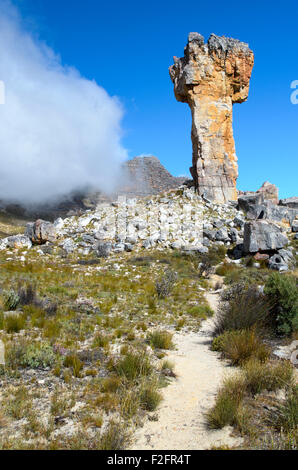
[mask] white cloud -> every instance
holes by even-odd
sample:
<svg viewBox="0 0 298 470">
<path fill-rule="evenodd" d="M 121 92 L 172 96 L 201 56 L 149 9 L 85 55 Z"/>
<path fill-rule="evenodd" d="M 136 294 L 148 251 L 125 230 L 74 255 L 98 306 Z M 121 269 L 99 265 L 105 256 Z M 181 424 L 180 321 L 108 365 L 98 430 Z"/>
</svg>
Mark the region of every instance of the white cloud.
<svg viewBox="0 0 298 470">
<path fill-rule="evenodd" d="M 75 68 L 62 66 L 58 56 L 47 46 L 33 37 L 24 27 L 16 9 L 6 2 L 0 1 L 0 79 L 5 83 L 5 104 L 0 105 L 0 150 L 1 154 L 0 177 L 0 198 L 18 201 L 25 203 L 44 202 L 58 197 L 88 185 L 103 191 L 111 191 L 118 181 L 121 164 L 127 157 L 126 151 L 120 144 L 121 132 L 120 123 L 123 111 L 118 99 L 109 96 L 105 90 L 92 81 L 83 78 Z"/>
</svg>

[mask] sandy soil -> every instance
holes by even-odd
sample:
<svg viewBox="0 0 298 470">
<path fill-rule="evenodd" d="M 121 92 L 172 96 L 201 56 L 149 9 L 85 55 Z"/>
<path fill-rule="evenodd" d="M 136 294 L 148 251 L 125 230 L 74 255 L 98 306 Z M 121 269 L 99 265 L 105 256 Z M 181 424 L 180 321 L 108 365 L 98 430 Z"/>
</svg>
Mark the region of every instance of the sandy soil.
<svg viewBox="0 0 298 470">
<path fill-rule="evenodd" d="M 164 399 L 158 410 L 158 421 L 146 421 L 143 427 L 137 431 L 132 449 L 165 450 L 184 450 L 209 449 L 214 446 L 220 446 L 225 445 L 231 447 L 239 445 L 242 440 L 231 435 L 232 428 L 228 427 L 221 430 L 207 430 L 205 419 L 205 412 L 213 405 L 218 388 L 222 381 L 223 377 L 233 372 L 232 368 L 219 358 L 218 353 L 210 351 L 210 347 L 213 319 L 203 322 L 199 333 L 176 333 L 173 338 L 177 349 L 167 356 L 175 365 L 175 372 L 177 376 L 167 388 L 163 389 Z M 207 299 L 211 307 L 216 311 L 218 303 L 218 294 L 207 293 Z"/>
</svg>

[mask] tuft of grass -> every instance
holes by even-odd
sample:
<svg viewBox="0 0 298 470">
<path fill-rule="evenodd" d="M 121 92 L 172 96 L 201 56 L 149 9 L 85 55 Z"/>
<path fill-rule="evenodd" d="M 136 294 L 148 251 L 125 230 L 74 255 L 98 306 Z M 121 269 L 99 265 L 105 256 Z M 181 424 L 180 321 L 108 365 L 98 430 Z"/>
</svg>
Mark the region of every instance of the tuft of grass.
<svg viewBox="0 0 298 470">
<path fill-rule="evenodd" d="M 268 363 L 264 364 L 255 359 L 250 359 L 244 366 L 245 386 L 248 393 L 254 395 L 263 391 L 263 390 L 272 391 L 289 386 L 291 383 L 293 375 L 293 366 L 287 361 L 282 361 L 275 363 Z"/>
<path fill-rule="evenodd" d="M 288 432 L 292 431 L 297 430 L 298 426 L 298 386 L 297 384 L 287 390 L 286 400 L 279 408 L 277 416 L 275 420 L 275 425 L 278 429 L 283 430 Z"/>
<path fill-rule="evenodd" d="M 100 440 L 100 450 L 125 450 L 131 442 L 131 437 L 126 424 L 121 422 L 111 421 L 108 426 L 104 433 L 102 433 Z"/>
<path fill-rule="evenodd" d="M 214 350 L 221 351 L 225 357 L 231 361 L 232 365 L 242 365 L 253 357 L 261 362 L 264 362 L 269 359 L 271 351 L 268 346 L 265 345 L 259 337 L 254 329 L 247 330 L 239 330 L 227 331 L 213 339 L 212 348 Z"/>
<path fill-rule="evenodd" d="M 134 388 L 128 388 L 123 386 L 119 392 L 120 402 L 120 412 L 121 416 L 125 419 L 130 419 L 138 413 L 140 409 L 140 395 L 138 390 Z"/>
<path fill-rule="evenodd" d="M 16 313 L 12 313 L 10 314 L 5 316 L 3 321 L 3 325 L 6 332 L 9 333 L 18 333 L 25 328 L 26 322 L 26 320 L 25 315 Z"/>
<path fill-rule="evenodd" d="M 222 387 L 218 392 L 215 405 L 209 410 L 206 416 L 208 426 L 212 429 L 220 429 L 227 425 L 235 425 L 237 422 L 237 418 L 238 410 L 245 392 L 245 386 L 243 377 L 240 375 L 225 380 Z"/>
<path fill-rule="evenodd" d="M 140 394 L 140 399 L 141 407 L 146 410 L 151 412 L 152 411 L 156 410 L 156 409 L 162 400 L 162 396 L 160 392 L 158 391 L 158 387 L 156 383 L 154 382 L 145 382 L 145 383 L 141 385 Z"/>
<path fill-rule="evenodd" d="M 108 335 L 100 334 L 102 333 L 97 333 L 94 338 L 93 340 L 92 347 L 95 348 L 100 348 L 98 347 L 104 348 L 108 346 L 111 340 L 111 339 Z"/>
<path fill-rule="evenodd" d="M 109 392 L 114 393 L 118 390 L 121 385 L 121 380 L 119 377 L 115 376 L 104 378 L 101 384 L 101 390 L 104 392 Z"/>
<path fill-rule="evenodd" d="M 70 368 L 71 368 L 74 377 L 75 377 L 79 378 L 81 375 L 81 371 L 83 368 L 83 364 L 77 355 L 78 354 L 73 353 L 66 356 L 64 360 L 64 366 Z"/>
<path fill-rule="evenodd" d="M 214 312 L 213 311 L 210 307 L 209 305 L 197 305 L 199 306 L 194 306 L 188 309 L 187 312 L 190 316 L 195 317 L 193 318 L 205 319 L 209 317 L 213 316 Z"/>
<path fill-rule="evenodd" d="M 153 369 L 149 358 L 145 351 L 140 353 L 128 352 L 123 358 L 119 360 L 115 367 L 117 372 L 120 376 L 124 376 L 127 380 L 133 381 L 141 377 L 148 376 L 151 374 Z"/>
<path fill-rule="evenodd" d="M 27 416 L 32 407 L 32 402 L 29 396 L 28 391 L 24 385 L 20 385 L 16 391 L 12 392 L 8 400 L 4 403 L 4 407 L 6 414 L 18 420 L 19 420 Z"/>
<path fill-rule="evenodd" d="M 235 265 L 231 263 L 224 262 L 224 263 L 216 268 L 216 274 L 221 276 L 225 276 L 229 273 L 239 270 L 238 266 Z"/>
<path fill-rule="evenodd" d="M 166 331 L 158 330 L 151 333 L 147 336 L 147 338 L 151 346 L 156 349 L 172 349 L 174 346 L 172 340 L 173 334 L 170 333 Z"/>
</svg>

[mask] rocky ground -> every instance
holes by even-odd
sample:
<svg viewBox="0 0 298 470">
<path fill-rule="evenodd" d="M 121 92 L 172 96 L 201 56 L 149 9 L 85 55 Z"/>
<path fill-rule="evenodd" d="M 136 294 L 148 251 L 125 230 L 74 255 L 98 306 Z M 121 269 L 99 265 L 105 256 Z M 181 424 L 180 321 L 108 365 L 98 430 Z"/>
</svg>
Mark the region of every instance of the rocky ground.
<svg viewBox="0 0 298 470">
<path fill-rule="evenodd" d="M 167 351 L 176 346 L 178 355 L 200 329 L 201 322 L 212 316 L 213 310 L 208 303 L 210 291 L 239 283 L 263 285 L 274 270 L 296 272 L 296 208 L 288 205 L 281 206 L 243 194 L 237 203 L 217 205 L 198 196 L 193 189 L 184 186 L 161 195 L 140 199 L 122 197 L 111 203 L 105 203 L 80 215 L 56 220 L 54 224 L 40 220 L 28 224 L 21 235 L 9 235 L 18 231 L 10 221 L 6 221 L 5 237 L 1 239 L 0 262 L 1 266 L 0 289 L 0 338 L 5 346 L 5 365 L 1 370 L 0 444 L 2 448 L 84 448 L 117 449 L 133 446 L 134 432 L 145 422 L 157 423 L 164 413 L 157 408 L 163 397 L 163 387 L 175 382 L 175 366 L 166 357 Z M 212 405 L 213 389 L 205 392 L 205 403 Z M 219 357 L 204 345 L 204 354 Z M 282 262 L 273 264 L 272 257 L 280 256 Z M 274 347 L 288 345 L 279 339 Z"/>
</svg>

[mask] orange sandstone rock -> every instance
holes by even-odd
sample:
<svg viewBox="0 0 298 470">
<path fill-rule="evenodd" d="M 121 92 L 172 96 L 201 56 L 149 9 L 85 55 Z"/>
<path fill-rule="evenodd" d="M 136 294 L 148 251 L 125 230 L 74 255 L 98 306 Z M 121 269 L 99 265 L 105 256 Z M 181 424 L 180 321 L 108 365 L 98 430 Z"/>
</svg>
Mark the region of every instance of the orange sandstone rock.
<svg viewBox="0 0 298 470">
<path fill-rule="evenodd" d="M 174 84 L 174 90 L 177 101 L 188 103 L 191 109 L 192 117 L 192 129 L 191 134 L 193 149 L 192 166 L 190 170 L 199 193 L 205 197 L 219 203 L 237 199 L 236 182 L 238 175 L 238 169 L 232 125 L 232 105 L 246 100 L 248 96 L 250 78 L 254 61 L 254 56 L 248 45 L 237 40 L 212 34 L 205 45 L 203 37 L 197 33 L 190 33 L 188 39 L 183 58 L 174 58 L 174 64 L 169 69 L 171 78 Z"/>
</svg>

